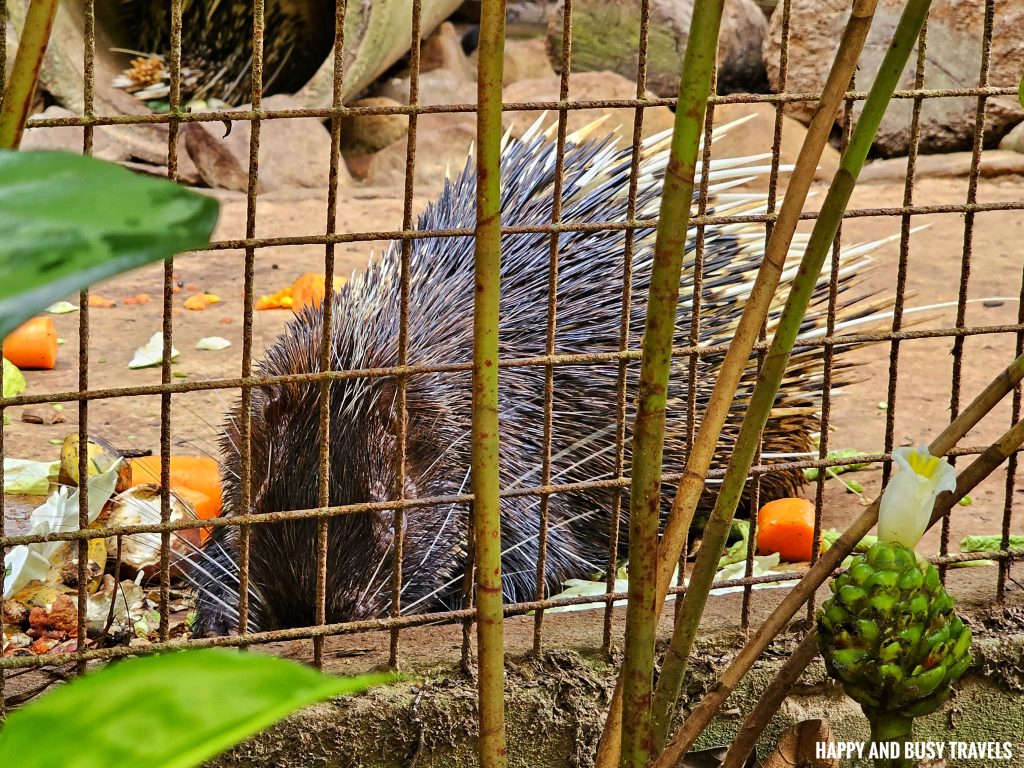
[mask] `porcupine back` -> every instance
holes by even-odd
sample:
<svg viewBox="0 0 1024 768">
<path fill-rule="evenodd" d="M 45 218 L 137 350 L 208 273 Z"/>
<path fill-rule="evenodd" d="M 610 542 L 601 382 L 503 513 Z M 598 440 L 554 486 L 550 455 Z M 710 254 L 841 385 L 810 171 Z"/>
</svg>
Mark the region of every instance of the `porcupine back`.
<svg viewBox="0 0 1024 768">
<path fill-rule="evenodd" d="M 320 384 L 282 384 L 252 391 L 252 512 L 261 513 L 318 507 Z M 396 381 L 393 377 L 338 380 L 330 385 L 331 506 L 396 499 Z M 614 353 L 619 351 L 626 235 L 622 229 L 559 233 L 556 353 Z M 410 258 L 409 365 L 469 362 L 472 354 L 473 238 L 416 238 Z M 407 377 L 407 498 L 457 495 L 469 489 L 471 396 L 470 373 L 417 374 Z M 554 366 L 551 482 L 559 485 L 615 477 L 618 362 Z M 306 520 L 252 526 L 249 558 L 251 627 L 267 630 L 315 623 L 316 521 Z M 394 545 L 391 513 L 363 512 L 333 518 L 328 526 L 327 623 L 379 616 L 390 610 Z M 400 246 L 395 244 L 344 287 L 335 299 L 331 336 L 334 371 L 382 368 L 397 365 L 400 315 Z M 401 608 L 406 613 L 460 605 L 468 520 L 466 505 L 407 509 L 403 542 Z M 716 347 L 730 342 L 764 251 L 763 224 L 733 224 L 706 227 L 699 332 L 701 346 Z M 511 361 L 545 354 L 550 234 L 504 235 L 499 358 Z M 567 578 L 586 578 L 606 568 L 613 490 L 592 489 L 550 495 L 545 574 L 549 594 Z M 564 159 L 562 222 L 626 221 L 631 147 L 619 147 L 613 138 L 588 139 L 586 129 L 569 138 Z M 502 489 L 541 486 L 544 439 L 545 369 L 537 366 L 509 366 L 498 376 Z M 502 219 L 504 226 L 550 224 L 557 147 L 538 122 L 520 139 L 507 139 L 502 152 Z M 811 450 L 823 392 L 819 347 L 796 350 L 764 435 L 765 455 Z M 224 633 L 236 625 L 238 594 L 238 531 L 220 526 L 191 573 L 198 590 L 197 632 Z M 502 498 L 503 587 L 508 602 L 534 598 L 539 551 L 540 501 L 535 495 Z M 320 309 L 305 311 L 267 351 L 258 373 L 276 375 L 319 371 L 322 316 Z M 763 196 L 730 192 L 730 187 L 764 170 L 760 156 L 711 163 L 709 213 L 757 213 L 766 210 Z M 419 230 L 475 227 L 475 171 L 470 160 L 419 218 Z M 688 357 L 676 360 L 670 382 L 664 471 L 680 472 L 686 457 Z M 635 231 L 629 330 L 631 348 L 637 348 L 643 329 L 655 231 L 648 228 Z M 670 136 L 663 134 L 644 141 L 637 197 L 638 219 L 656 218 Z M 868 264 L 865 247 L 846 249 L 841 269 L 836 323 L 871 316 L 884 302 L 852 298 L 849 289 Z M 228 419 L 223 440 L 226 513 L 238 513 L 241 502 L 238 409 Z M 687 343 L 693 304 L 695 231 L 691 230 L 684 264 L 676 330 L 677 344 Z M 718 468 L 730 452 L 755 380 L 752 360 L 720 440 Z M 700 356 L 695 384 L 698 415 L 710 396 L 723 353 L 713 352 Z M 822 334 L 828 305 L 828 273 L 822 275 L 804 323 L 803 337 Z M 794 493 L 803 480 L 799 470 L 762 478 L 761 500 Z M 639 361 L 628 365 L 626 474 Z M 794 249 L 767 325 L 772 332 L 800 254 Z M 628 503 L 622 503 L 620 548 L 628 545 Z M 848 366 L 840 359 L 832 383 L 842 385 Z M 675 491 L 664 488 L 665 512 Z M 714 503 L 711 489 L 702 504 Z"/>
</svg>

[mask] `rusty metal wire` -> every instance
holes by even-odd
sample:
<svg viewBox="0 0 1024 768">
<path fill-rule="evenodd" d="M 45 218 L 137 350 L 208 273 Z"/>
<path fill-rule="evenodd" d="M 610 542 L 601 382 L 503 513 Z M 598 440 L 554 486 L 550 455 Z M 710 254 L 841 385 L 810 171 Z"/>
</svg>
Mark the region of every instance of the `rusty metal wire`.
<svg viewBox="0 0 1024 768">
<path fill-rule="evenodd" d="M 421 1 L 412 2 L 408 106 L 352 106 L 343 104 L 346 0 L 335 1 L 332 105 L 315 109 L 263 110 L 264 0 L 254 1 L 251 109 L 193 112 L 181 105 L 182 0 L 171 0 L 169 112 L 165 114 L 95 115 L 95 19 L 93 0 L 84 1 L 84 107 L 82 116 L 29 120 L 30 128 L 81 127 L 84 153 L 90 153 L 97 126 L 167 125 L 167 177 L 178 179 L 180 131 L 187 123 L 250 123 L 245 236 L 211 242 L 207 252 L 238 251 L 244 280 L 243 338 L 240 375 L 199 381 L 174 380 L 169 363 L 173 337 L 174 262 L 166 262 L 163 275 L 163 360 L 159 385 L 90 388 L 88 293 L 80 296 L 78 384 L 75 390 L 0 398 L 0 416 L 11 407 L 45 403 L 76 402 L 80 440 L 88 440 L 91 402 L 137 396 L 160 397 L 161 511 L 159 523 L 89 528 L 83 500 L 78 530 L 49 534 L 8 535 L 3 522 L 4 500 L 0 497 L 0 552 L 22 544 L 50 541 L 77 542 L 79 632 L 75 653 L 0 658 L 2 672 L 67 663 L 82 671 L 88 661 L 122 658 L 137 648 L 90 648 L 86 630 L 88 543 L 94 539 L 143 533 L 160 534 L 158 641 L 147 648 L 154 651 L 184 647 L 236 647 L 281 640 L 312 640 L 314 664 L 323 663 L 325 637 L 372 631 L 388 632 L 390 666 L 399 667 L 401 629 L 441 622 L 464 623 L 463 664 L 468 664 L 472 621 L 473 562 L 466 564 L 464 609 L 412 615 L 402 613 L 404 535 L 410 519 L 443 506 L 472 504 L 472 494 L 410 498 L 407 486 L 408 383 L 413 376 L 471 371 L 470 361 L 409 365 L 411 262 L 415 240 L 472 236 L 473 228 L 416 230 L 414 217 L 417 132 L 421 115 L 475 112 L 475 104 L 420 105 Z M 501 491 L 502 498 L 530 496 L 539 499 L 539 557 L 534 601 L 506 606 L 507 617 L 534 613 L 533 650 L 540 653 L 544 642 L 545 610 L 557 606 L 590 604 L 604 608 L 603 649 L 613 648 L 613 605 L 627 595 L 614 592 L 622 502 L 630 481 L 627 461 L 628 366 L 639 360 L 638 340 L 629 336 L 635 232 L 657 226 L 657 219 L 637 219 L 640 151 L 646 109 L 675 106 L 676 99 L 649 96 L 646 91 L 651 14 L 649 0 L 638 1 L 639 37 L 635 99 L 570 100 L 573 1 L 564 0 L 561 75 L 557 101 L 504 103 L 504 112 L 551 110 L 558 114 L 553 208 L 550 222 L 502 227 L 502 234 L 539 234 L 548 236 L 547 317 L 545 355 L 497 361 L 500 369 L 534 367 L 544 369 L 543 450 L 539 485 Z M 828 458 L 835 352 L 866 341 L 889 344 L 884 450 L 857 460 L 881 465 L 885 482 L 895 441 L 900 352 L 908 341 L 949 338 L 952 347 L 951 416 L 958 414 L 967 337 L 1013 333 L 1018 353 L 1024 352 L 1024 302 L 1015 324 L 969 326 L 966 315 L 976 221 L 980 213 L 1024 210 L 1024 200 L 979 201 L 986 107 L 992 97 L 1016 95 L 1016 88 L 989 84 L 995 0 L 987 0 L 978 87 L 926 89 L 927 25 L 921 35 L 913 88 L 898 91 L 893 98 L 912 100 L 909 151 L 902 206 L 849 209 L 843 218 L 890 217 L 901 221 L 893 316 L 890 329 L 836 334 L 835 312 L 839 287 L 839 236 L 831 264 L 827 325 L 821 335 L 798 342 L 797 349 L 818 348 L 822 353 L 823 397 L 817 458 L 764 462 L 759 456 L 750 472 L 756 509 L 760 479 L 771 473 L 817 468 L 815 541 L 820 540 L 826 469 L 848 463 L 849 458 Z M 400 314 L 397 365 L 372 369 L 333 370 L 330 335 L 332 304 L 327 301 L 317 373 L 271 376 L 254 374 L 254 278 L 256 254 L 267 248 L 323 246 L 325 282 L 329 294 L 338 245 L 372 241 L 398 241 L 401 261 Z M 174 395 L 221 390 L 240 392 L 241 509 L 235 517 L 203 521 L 170 520 L 171 407 Z M 288 383 L 320 388 L 319 489 L 316 508 L 254 514 L 252 502 L 252 409 L 254 389 Z M 261 123 L 313 117 L 330 122 L 331 145 L 324 232 L 260 238 L 256 223 Z M 395 381 L 396 486 L 387 501 L 332 506 L 330 492 L 330 390 L 334 382 L 386 377 Z M 565 232 L 623 231 L 626 236 L 621 289 L 622 309 L 618 352 L 598 354 L 559 354 L 556 343 L 558 322 L 559 236 Z M 401 228 L 381 231 L 338 232 L 341 123 L 345 117 L 402 115 L 408 118 Z M 217 638 L 171 639 L 171 535 L 178 531 L 238 527 L 240 577 L 238 635 Z M 563 220 L 561 195 L 568 122 L 571 112 L 589 109 L 633 109 L 632 153 L 626 220 L 587 223 Z M 553 398 L 557 366 L 618 365 L 615 474 L 608 479 L 562 484 L 552 482 Z M 268 632 L 250 631 L 249 543 L 255 527 L 298 520 L 317 520 L 315 626 Z M 725 345 L 700 346 L 702 276 L 706 227 L 735 223 L 760 224 L 771 234 L 780 188 L 783 121 L 786 105 L 817 101 L 819 93 L 787 91 L 791 0 L 783 0 L 779 94 L 713 96 L 709 101 L 704 152 L 705 168 L 711 157 L 710 133 L 716 104 L 772 104 L 775 116 L 766 213 L 727 216 L 708 211 L 708 180 L 703 177 L 692 222 L 696 232 L 693 308 L 686 344 L 672 351 L 689 369 L 687 437 L 692 441 L 698 418 L 696 379 L 700 358 L 723 353 Z M 386 618 L 328 624 L 329 526 L 338 516 L 370 512 L 389 515 L 394 536 L 390 610 Z M 550 496 L 595 489 L 612 491 L 606 594 L 588 597 L 551 599 L 544 586 Z M 904 328 L 912 218 L 938 215 L 963 215 L 964 231 L 956 320 L 949 328 L 913 329 Z M 976 98 L 977 102 L 967 194 L 964 203 L 926 204 L 915 200 L 922 109 L 928 99 Z M 1002 519 L 1002 548 L 995 552 L 949 554 L 949 518 L 943 522 L 941 552 L 934 560 L 943 569 L 956 563 L 992 558 L 998 562 L 997 598 L 1003 600 L 1012 563 L 1024 558 L 1024 551 L 1008 549 L 1018 458 L 1013 455 L 1007 468 Z M 753 577 L 756 519 L 752 519 L 744 577 L 714 586 L 743 588 L 738 624 L 748 626 L 754 585 L 799 578 L 799 573 Z M 856 104 L 867 96 L 852 83 L 846 98 L 845 140 Z M 6 3 L 0 0 L 0 90 L 5 72 Z M 1018 388 L 1011 404 L 1012 421 L 1020 419 L 1022 398 Z M 979 454 L 986 446 L 964 446 L 952 456 Z M 4 712 L 4 681 L 0 675 L 0 719 Z M 665 473 L 663 483 L 679 481 L 680 473 Z M 764 340 L 755 347 L 760 360 L 768 346 Z M 818 214 L 807 210 L 800 218 L 811 222 Z"/>
</svg>

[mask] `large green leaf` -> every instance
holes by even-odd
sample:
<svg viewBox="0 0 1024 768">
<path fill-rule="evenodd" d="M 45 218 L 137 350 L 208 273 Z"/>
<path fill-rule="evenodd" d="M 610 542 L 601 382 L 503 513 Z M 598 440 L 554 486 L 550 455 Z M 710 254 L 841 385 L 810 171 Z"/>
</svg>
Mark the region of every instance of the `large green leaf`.
<svg viewBox="0 0 1024 768">
<path fill-rule="evenodd" d="M 211 649 L 135 658 L 88 675 L 51 692 L 21 710 L 12 713 L 0 732 L 0 765 L 23 768 L 187 768 L 198 765 L 301 707 L 335 696 L 351 694 L 396 678 L 389 674 L 347 678 L 330 677 L 297 663 L 258 654 Z"/>
<path fill-rule="evenodd" d="M 218 202 L 168 181 L 136 175 L 123 167 L 84 156 L 58 152 L 0 152 L 0 339 L 6 336 L 19 324 L 57 300 L 118 273 L 207 244 L 217 217 Z"/>
</svg>

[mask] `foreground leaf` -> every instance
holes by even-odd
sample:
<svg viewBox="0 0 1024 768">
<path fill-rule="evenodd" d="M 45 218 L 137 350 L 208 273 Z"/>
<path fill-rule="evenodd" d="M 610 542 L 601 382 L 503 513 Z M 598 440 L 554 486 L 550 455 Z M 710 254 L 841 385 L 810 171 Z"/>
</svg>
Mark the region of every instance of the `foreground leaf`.
<svg viewBox="0 0 1024 768">
<path fill-rule="evenodd" d="M 347 678 L 330 677 L 297 663 L 257 654 L 213 649 L 136 658 L 110 666 L 57 689 L 9 717 L 0 734 L 0 765 L 48 768 L 187 768 L 197 765 L 306 705 L 335 696 L 355 693 L 396 678 L 389 674 Z"/>
<path fill-rule="evenodd" d="M 214 200 L 164 180 L 139 176 L 117 165 L 70 153 L 0 151 L 0 273 L 5 276 L 0 288 L 0 339 L 6 336 L 22 322 L 57 301 L 96 282 L 147 263 L 207 244 L 217 217 L 218 204 Z"/>
</svg>

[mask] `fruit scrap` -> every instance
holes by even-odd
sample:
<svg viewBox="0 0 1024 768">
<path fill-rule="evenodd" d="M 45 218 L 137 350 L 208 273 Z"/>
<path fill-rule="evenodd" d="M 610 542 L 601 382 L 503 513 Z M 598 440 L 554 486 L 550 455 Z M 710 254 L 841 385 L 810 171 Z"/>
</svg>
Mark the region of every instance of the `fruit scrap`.
<svg viewBox="0 0 1024 768">
<path fill-rule="evenodd" d="M 288 287 L 279 291 L 274 294 L 261 296 L 255 303 L 254 308 L 257 310 L 266 310 L 284 308 L 290 308 L 292 304 L 291 287 Z"/>
<path fill-rule="evenodd" d="M 37 317 L 28 321 L 13 331 L 3 342 L 3 356 L 17 367 L 24 369 L 53 369 L 56 364 L 58 343 L 57 336 L 52 319 L 48 317 Z"/>
<path fill-rule="evenodd" d="M 221 509 L 221 489 L 219 464 L 215 459 L 205 456 L 171 456 L 170 461 L 170 488 L 194 504 L 198 518 L 203 519 L 219 516 Z M 159 483 L 161 476 L 161 456 L 146 456 L 130 459 L 132 486 L 149 483 Z M 205 501 L 190 493 L 190 491 L 203 496 Z"/>
<path fill-rule="evenodd" d="M 111 308 L 116 306 L 116 302 L 113 301 L 96 294 L 90 294 L 88 301 L 88 306 L 91 308 Z"/>
<path fill-rule="evenodd" d="M 757 524 L 757 543 L 759 552 L 763 554 L 779 553 L 781 560 L 788 562 L 806 562 L 811 559 L 813 550 L 814 516 L 814 505 L 805 499 L 797 498 L 782 498 L 765 504 L 758 513 Z"/>
<path fill-rule="evenodd" d="M 297 312 L 307 306 L 319 306 L 323 301 L 325 293 L 325 276 L 312 273 L 306 273 L 299 278 L 290 286 L 279 291 L 274 294 L 261 296 L 255 303 L 255 309 L 260 310 L 283 308 L 289 308 Z M 333 283 L 336 293 L 347 281 L 346 277 L 333 277 Z"/>
<path fill-rule="evenodd" d="M 123 302 L 126 305 L 144 305 L 151 302 L 151 296 L 146 293 L 142 293 L 125 298 Z"/>
<path fill-rule="evenodd" d="M 198 293 L 191 296 L 185 300 L 184 305 L 185 309 L 196 311 L 202 311 L 212 304 L 221 303 L 220 297 L 209 293 Z"/>
<path fill-rule="evenodd" d="M 308 306 L 318 307 L 323 303 L 325 294 L 325 276 L 312 273 L 306 273 L 293 283 L 291 290 L 292 302 L 291 309 L 296 312 Z M 334 292 L 338 292 L 348 279 L 342 277 L 333 277 Z"/>
</svg>

